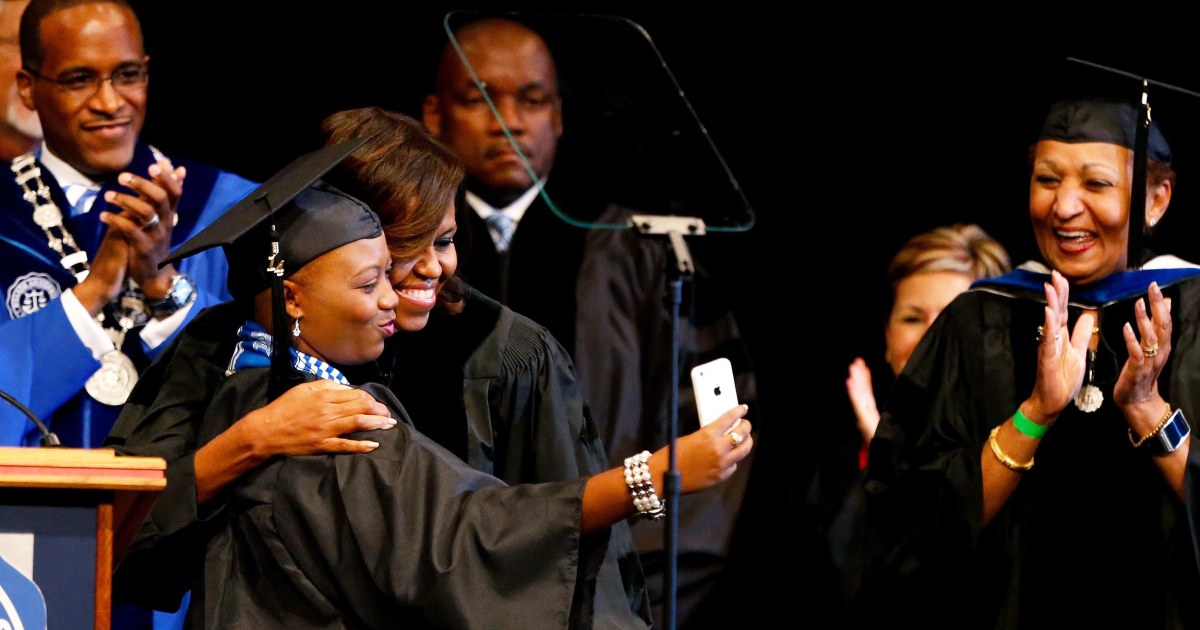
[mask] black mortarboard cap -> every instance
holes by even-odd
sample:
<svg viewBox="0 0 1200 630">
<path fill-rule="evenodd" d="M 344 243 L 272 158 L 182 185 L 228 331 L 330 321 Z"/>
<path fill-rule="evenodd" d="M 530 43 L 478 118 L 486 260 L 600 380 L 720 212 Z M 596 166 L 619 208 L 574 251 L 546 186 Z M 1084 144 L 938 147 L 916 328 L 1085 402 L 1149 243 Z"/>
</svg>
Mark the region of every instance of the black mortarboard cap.
<svg viewBox="0 0 1200 630">
<path fill-rule="evenodd" d="M 314 259 L 339 247 L 359 240 L 379 237 L 383 233 L 380 219 L 365 203 L 321 181 L 321 177 L 364 143 L 368 138 L 359 138 L 328 146 L 298 158 L 179 247 L 163 261 L 163 265 L 218 246 L 224 247 L 229 264 L 228 287 L 235 298 L 249 298 L 268 288 L 273 289 L 273 344 L 271 356 L 271 399 L 300 381 L 289 362 L 290 339 L 283 299 L 282 279 L 293 274 Z"/>
<path fill-rule="evenodd" d="M 319 181 L 321 177 L 364 143 L 368 138 L 357 138 L 329 146 L 301 156 L 273 176 L 165 258 L 160 267 L 217 246 L 223 246 L 230 263 L 230 291 L 237 297 L 250 296 L 269 287 L 271 273 L 267 271 L 272 224 L 279 236 L 280 251 L 275 264 L 282 262 L 285 277 L 320 255 L 356 240 L 375 237 L 382 233 L 378 217 L 361 201 Z"/>
<path fill-rule="evenodd" d="M 1118 145 L 1133 151 L 1133 175 L 1129 213 L 1129 224 L 1136 227 L 1128 230 L 1127 259 L 1131 266 L 1140 266 L 1145 255 L 1143 244 L 1147 157 L 1170 167 L 1172 161 L 1171 150 L 1159 128 L 1152 120 L 1148 100 L 1149 79 L 1140 79 L 1140 103 L 1133 100 L 1133 88 L 1128 88 L 1129 99 L 1120 99 L 1092 97 L 1061 100 L 1052 105 L 1039 134 L 1038 140 L 1053 140 L 1071 143 L 1100 142 Z M 1133 76 L 1118 70 L 1080 61 L 1084 64 L 1116 75 Z"/>
<path fill-rule="evenodd" d="M 1059 101 L 1052 105 L 1041 129 L 1038 140 L 1055 140 L 1068 143 L 1101 142 L 1119 145 L 1132 150 L 1136 150 L 1136 137 L 1139 114 L 1138 108 L 1133 102 L 1101 99 L 1075 99 Z M 1147 142 L 1147 157 L 1170 167 L 1172 159 L 1170 147 L 1156 124 L 1151 120 Z"/>
</svg>

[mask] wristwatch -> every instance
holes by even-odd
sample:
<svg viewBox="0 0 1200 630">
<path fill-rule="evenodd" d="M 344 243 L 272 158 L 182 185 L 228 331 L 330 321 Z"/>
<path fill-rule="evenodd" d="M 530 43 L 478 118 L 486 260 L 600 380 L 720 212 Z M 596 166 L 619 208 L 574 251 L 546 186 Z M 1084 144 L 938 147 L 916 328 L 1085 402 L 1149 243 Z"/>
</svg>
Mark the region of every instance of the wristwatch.
<svg viewBox="0 0 1200 630">
<path fill-rule="evenodd" d="M 173 276 L 168 291 L 162 299 L 149 304 L 150 313 L 156 317 L 167 316 L 192 303 L 196 297 L 196 289 L 192 279 L 188 274 L 180 273 Z"/>
<path fill-rule="evenodd" d="M 1181 409 L 1176 409 L 1163 427 L 1150 439 L 1146 440 L 1145 445 L 1153 456 L 1161 456 L 1169 454 L 1177 450 L 1190 435 L 1190 428 Z"/>
</svg>

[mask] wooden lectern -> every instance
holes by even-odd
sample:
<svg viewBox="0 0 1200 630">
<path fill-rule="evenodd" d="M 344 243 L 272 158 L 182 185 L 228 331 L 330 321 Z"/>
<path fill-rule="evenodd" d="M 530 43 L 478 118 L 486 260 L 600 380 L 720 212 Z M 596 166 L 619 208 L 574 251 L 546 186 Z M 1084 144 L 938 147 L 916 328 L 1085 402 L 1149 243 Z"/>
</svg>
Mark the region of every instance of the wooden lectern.
<svg viewBox="0 0 1200 630">
<path fill-rule="evenodd" d="M 40 588 L 46 601 L 48 628 L 79 628 L 110 629 L 111 581 L 114 558 L 120 558 L 132 540 L 157 495 L 166 486 L 164 459 L 153 457 L 119 457 L 111 449 L 32 448 L 0 448 L 0 532 L 34 534 L 33 580 Z"/>
</svg>

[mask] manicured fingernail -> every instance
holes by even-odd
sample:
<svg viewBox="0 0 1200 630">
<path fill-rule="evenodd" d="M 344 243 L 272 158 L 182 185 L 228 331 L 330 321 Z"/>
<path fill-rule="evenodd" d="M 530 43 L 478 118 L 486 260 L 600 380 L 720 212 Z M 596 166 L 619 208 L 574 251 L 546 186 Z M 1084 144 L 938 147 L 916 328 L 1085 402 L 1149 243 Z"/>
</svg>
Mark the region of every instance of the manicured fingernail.
<svg viewBox="0 0 1200 630">
<path fill-rule="evenodd" d="M 363 441 L 363 443 L 370 447 L 372 450 L 377 448 L 381 445 L 377 442 L 373 441 Z"/>
<path fill-rule="evenodd" d="M 132 175 L 125 173 L 121 173 L 118 177 L 118 182 L 123 185 L 128 185 L 132 180 Z"/>
<path fill-rule="evenodd" d="M 157 164 L 151 164 L 148 169 L 149 174 L 153 177 L 156 177 L 160 175 L 162 171 L 161 167 Z"/>
<path fill-rule="evenodd" d="M 105 201 L 109 202 L 113 202 L 116 197 L 116 193 L 113 191 L 106 191 L 104 195 Z"/>
</svg>

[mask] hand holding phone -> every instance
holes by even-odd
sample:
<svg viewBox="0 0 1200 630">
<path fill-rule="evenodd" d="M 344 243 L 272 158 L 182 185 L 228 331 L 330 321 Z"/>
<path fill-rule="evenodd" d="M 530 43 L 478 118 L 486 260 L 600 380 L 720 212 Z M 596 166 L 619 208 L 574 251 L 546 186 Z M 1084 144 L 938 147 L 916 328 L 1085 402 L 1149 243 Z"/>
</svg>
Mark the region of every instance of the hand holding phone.
<svg viewBox="0 0 1200 630">
<path fill-rule="evenodd" d="M 708 425 L 723 414 L 739 404 L 731 363 L 727 358 L 721 358 L 696 366 L 690 371 L 698 414 L 701 427 Z"/>
</svg>

